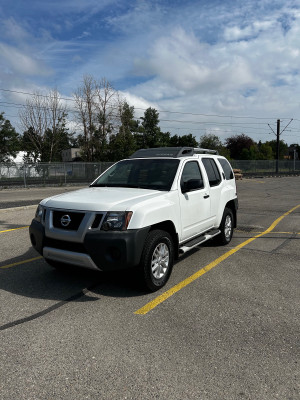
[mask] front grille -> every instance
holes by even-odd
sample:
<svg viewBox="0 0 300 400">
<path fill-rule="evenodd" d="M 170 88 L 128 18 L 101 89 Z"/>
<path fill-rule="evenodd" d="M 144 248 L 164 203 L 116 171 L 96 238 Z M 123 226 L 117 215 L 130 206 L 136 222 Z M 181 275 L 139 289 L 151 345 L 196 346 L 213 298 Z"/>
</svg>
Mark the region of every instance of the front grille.
<svg viewBox="0 0 300 400">
<path fill-rule="evenodd" d="M 61 240 L 54 239 L 46 237 L 45 236 L 44 245 L 45 247 L 49 247 L 57 249 L 70 251 L 79 253 L 83 253 L 87 254 L 87 251 L 82 243 L 77 243 Z"/>
<path fill-rule="evenodd" d="M 99 228 L 100 223 L 103 217 L 103 214 L 96 214 L 95 218 L 91 227 L 93 229 L 95 229 Z"/>
<path fill-rule="evenodd" d="M 53 226 L 56 228 L 64 230 L 70 230 L 74 231 L 78 230 L 79 227 L 85 214 L 80 212 L 58 211 L 53 211 Z"/>
</svg>

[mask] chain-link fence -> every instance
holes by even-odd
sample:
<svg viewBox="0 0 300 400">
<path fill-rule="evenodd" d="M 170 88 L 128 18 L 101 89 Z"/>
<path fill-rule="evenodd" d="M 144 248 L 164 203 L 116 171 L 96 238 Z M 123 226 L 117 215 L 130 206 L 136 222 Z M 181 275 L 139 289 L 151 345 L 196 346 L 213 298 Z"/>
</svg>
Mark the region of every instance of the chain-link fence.
<svg viewBox="0 0 300 400">
<path fill-rule="evenodd" d="M 114 163 L 110 162 L 87 163 L 44 163 L 28 164 L 24 163 L 4 164 L 0 164 L 0 186 L 5 187 L 5 186 L 18 185 L 26 187 L 32 185 L 49 185 L 53 184 L 57 185 L 76 184 L 89 184 L 111 165 Z"/>
<path fill-rule="evenodd" d="M 0 187 L 8 187 L 14 185 L 27 187 L 33 185 L 53 185 L 82 184 L 89 184 L 104 171 L 114 163 L 110 162 L 86 163 L 73 162 L 75 163 L 44 163 L 28 164 L 24 163 L 0 164 Z M 231 160 L 231 164 L 234 169 L 241 169 L 243 176 L 264 175 L 276 175 L 276 160 Z M 278 165 L 278 174 L 300 174 L 300 160 L 279 160 Z"/>
<path fill-rule="evenodd" d="M 232 168 L 241 170 L 244 176 L 251 175 L 276 175 L 276 170 L 277 160 L 232 160 L 230 161 Z M 300 174 L 300 160 L 278 160 L 278 174 Z"/>
</svg>

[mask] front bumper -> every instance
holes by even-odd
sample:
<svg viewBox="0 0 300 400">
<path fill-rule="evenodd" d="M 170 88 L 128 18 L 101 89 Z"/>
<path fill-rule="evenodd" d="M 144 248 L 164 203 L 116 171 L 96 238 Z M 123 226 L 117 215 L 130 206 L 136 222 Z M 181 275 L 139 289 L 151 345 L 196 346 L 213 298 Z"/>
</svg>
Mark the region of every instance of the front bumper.
<svg viewBox="0 0 300 400">
<path fill-rule="evenodd" d="M 137 266 L 140 262 L 142 252 L 146 238 L 150 228 L 148 227 L 140 229 L 116 232 L 94 231 L 86 233 L 81 243 L 76 242 L 69 240 L 66 233 L 65 240 L 50 238 L 46 236 L 44 227 L 40 222 L 33 220 L 30 226 L 29 230 L 31 242 L 33 246 L 40 254 L 49 259 L 69 264 L 105 271 L 121 269 Z"/>
</svg>

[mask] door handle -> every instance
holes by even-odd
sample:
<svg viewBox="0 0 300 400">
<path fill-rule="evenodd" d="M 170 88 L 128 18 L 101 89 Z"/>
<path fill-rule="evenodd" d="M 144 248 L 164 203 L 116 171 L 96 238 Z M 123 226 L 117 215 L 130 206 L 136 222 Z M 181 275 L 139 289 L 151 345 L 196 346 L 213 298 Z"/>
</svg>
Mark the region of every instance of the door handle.
<svg viewBox="0 0 300 400">
<path fill-rule="evenodd" d="M 203 196 L 205 200 L 206 199 L 210 197 L 208 194 L 207 194 Z"/>
</svg>

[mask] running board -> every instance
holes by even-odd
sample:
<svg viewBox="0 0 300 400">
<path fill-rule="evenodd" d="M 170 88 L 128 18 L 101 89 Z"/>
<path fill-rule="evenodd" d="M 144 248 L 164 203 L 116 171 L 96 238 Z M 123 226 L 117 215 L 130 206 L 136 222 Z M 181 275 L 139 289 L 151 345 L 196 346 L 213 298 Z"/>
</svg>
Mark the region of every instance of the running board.
<svg viewBox="0 0 300 400">
<path fill-rule="evenodd" d="M 183 245 L 179 247 L 179 254 L 183 254 L 191 250 L 195 247 L 211 239 L 221 233 L 222 232 L 218 229 L 214 229 L 212 230 L 207 232 L 203 235 L 199 236 L 198 237 L 193 239 L 188 242 L 184 243 Z"/>
</svg>

